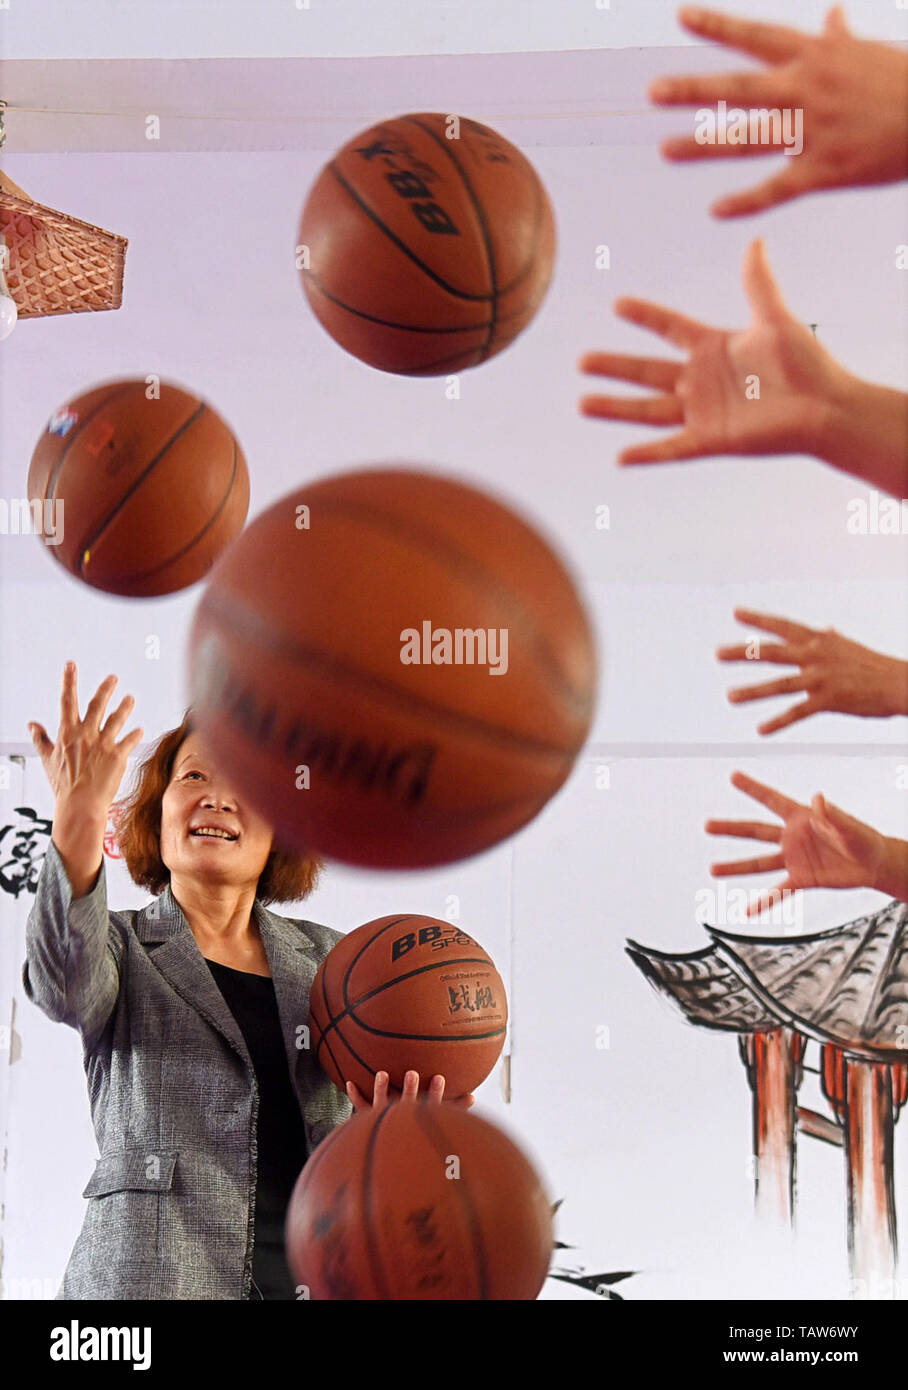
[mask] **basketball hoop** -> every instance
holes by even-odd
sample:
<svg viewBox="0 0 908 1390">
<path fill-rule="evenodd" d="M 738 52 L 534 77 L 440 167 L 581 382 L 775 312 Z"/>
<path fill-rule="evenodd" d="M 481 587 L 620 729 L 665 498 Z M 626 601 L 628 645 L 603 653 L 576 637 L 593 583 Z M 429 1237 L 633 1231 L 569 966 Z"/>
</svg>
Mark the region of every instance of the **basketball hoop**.
<svg viewBox="0 0 908 1390">
<path fill-rule="evenodd" d="M 19 319 L 51 315 L 119 308 L 122 300 L 123 270 L 127 239 L 37 202 L 0 170 L 0 336 L 7 337 Z M 0 100 L 0 152 L 5 148 L 6 136 L 3 113 L 8 104 Z"/>
</svg>

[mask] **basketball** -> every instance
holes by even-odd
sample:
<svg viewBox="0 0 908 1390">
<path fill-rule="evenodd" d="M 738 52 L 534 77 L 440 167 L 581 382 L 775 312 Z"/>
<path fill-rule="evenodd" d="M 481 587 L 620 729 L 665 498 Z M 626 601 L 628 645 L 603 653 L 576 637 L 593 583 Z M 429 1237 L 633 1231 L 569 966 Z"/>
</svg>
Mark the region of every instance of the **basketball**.
<svg viewBox="0 0 908 1390">
<path fill-rule="evenodd" d="M 449 374 L 480 364 L 509 345 L 533 319 L 551 279 L 555 245 L 554 219 L 548 196 L 532 165 L 514 145 L 477 121 L 435 113 L 404 115 L 375 125 L 350 140 L 321 171 L 308 196 L 299 226 L 297 256 L 308 301 L 325 330 L 347 351 L 372 366 L 389 372 L 413 375 Z"/>
<path fill-rule="evenodd" d="M 595 664 L 591 628 L 570 577 L 550 547 L 531 527 L 493 497 L 446 477 L 403 469 L 379 468 L 330 476 L 291 493 L 256 518 L 216 563 L 199 603 L 189 638 L 189 691 L 199 728 L 214 756 L 286 846 L 367 867 L 414 868 L 453 861 L 488 848 L 530 821 L 566 779 L 586 736 L 593 711 Z"/>
<path fill-rule="evenodd" d="M 554 1250 L 551 1203 L 531 1163 L 507 1135 L 485 1119 L 448 1105 L 414 1101 L 360 1111 L 324 1139 L 301 1171 L 289 1205 L 285 1225 L 287 1260 L 298 1290 L 303 1285 L 313 1300 L 535 1300 L 546 1278 Z"/>
<path fill-rule="evenodd" d="M 54 413 L 34 449 L 27 484 L 30 505 L 43 519 L 41 535 L 50 552 L 71 574 L 97 589 L 129 597 L 159 596 L 181 590 L 201 579 L 225 545 L 242 529 L 249 503 L 249 482 L 244 455 L 229 428 L 212 407 L 198 397 L 174 385 L 162 383 L 150 400 L 145 380 L 122 380 L 105 383 L 75 398 Z M 57 515 L 62 523 L 55 527 L 49 520 Z"/>
<path fill-rule="evenodd" d="M 504 1045 L 508 1006 L 503 982 L 490 958 L 474 939 L 451 922 L 424 916 L 392 915 L 368 923 L 346 934 L 321 963 L 310 991 L 310 1043 L 316 1058 L 341 1091 L 349 1079 L 371 1100 L 377 1071 L 387 1070 L 391 1086 L 401 1090 L 407 1069 L 419 1072 L 421 1090 L 426 1090 L 433 1074 L 444 1075 L 447 1100 L 474 1091 L 492 1071 Z"/>
</svg>

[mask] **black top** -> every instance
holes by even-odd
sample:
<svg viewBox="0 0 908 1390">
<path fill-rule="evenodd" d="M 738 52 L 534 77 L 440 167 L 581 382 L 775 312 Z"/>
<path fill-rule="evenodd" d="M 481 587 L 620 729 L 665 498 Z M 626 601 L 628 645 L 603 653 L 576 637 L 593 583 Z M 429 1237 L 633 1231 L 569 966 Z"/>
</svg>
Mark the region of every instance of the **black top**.
<svg viewBox="0 0 908 1390">
<path fill-rule="evenodd" d="M 209 969 L 241 1031 L 252 1060 L 259 1091 L 257 1127 L 257 1178 L 255 1204 L 255 1249 L 253 1267 L 253 1283 L 265 1298 L 295 1298 L 292 1281 L 284 1260 L 283 1223 L 293 1186 L 308 1156 L 303 1118 L 291 1083 L 288 1062 L 272 978 L 233 969 L 206 959 Z"/>
</svg>

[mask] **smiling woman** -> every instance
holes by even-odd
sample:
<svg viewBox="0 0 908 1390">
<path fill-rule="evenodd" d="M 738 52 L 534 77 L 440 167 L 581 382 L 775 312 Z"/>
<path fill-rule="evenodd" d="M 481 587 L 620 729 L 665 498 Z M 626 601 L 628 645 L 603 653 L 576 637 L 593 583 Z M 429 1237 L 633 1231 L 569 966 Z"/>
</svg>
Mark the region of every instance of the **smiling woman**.
<svg viewBox="0 0 908 1390">
<path fill-rule="evenodd" d="M 26 994 L 47 1015 L 80 1031 L 100 1158 L 83 1194 L 89 1205 L 58 1296 L 67 1299 L 293 1299 L 297 1296 L 285 1261 L 283 1221 L 293 1184 L 314 1147 L 350 1115 L 350 1102 L 330 1082 L 308 1048 L 309 991 L 318 966 L 342 935 L 329 927 L 273 914 L 264 903 L 304 898 L 315 884 L 321 861 L 310 855 L 290 855 L 274 845 L 271 828 L 238 797 L 193 730 L 191 713 L 156 741 L 140 765 L 133 789 L 121 803 L 120 846 L 132 878 L 156 896 L 141 912 L 108 908 L 102 844 L 108 812 L 141 729 L 120 736 L 134 704 L 129 696 L 104 719 L 117 679 L 107 677 L 80 718 L 74 664 L 64 672 L 59 733 L 54 741 L 38 723 L 30 731 L 56 797 L 52 835 L 28 921 L 23 982 Z"/>
<path fill-rule="evenodd" d="M 120 801 L 119 846 L 134 882 L 158 895 L 172 879 L 171 855 L 178 866 L 197 866 L 189 872 L 202 871 L 203 863 L 223 865 L 225 856 L 187 859 L 184 842 L 195 829 L 207 826 L 243 832 L 243 850 L 252 842 L 252 857 L 261 852 L 263 835 L 270 841 L 255 893 L 261 903 L 293 901 L 307 897 L 316 887 L 321 861 L 314 855 L 300 857 L 271 843 L 271 830 L 245 807 L 213 815 L 199 789 L 210 788 L 213 769 L 194 730 L 191 711 L 187 711 L 181 724 L 158 739 L 139 768 L 132 791 Z M 240 868 L 245 866 L 247 857 L 244 853 Z M 229 878 L 234 870 L 224 867 Z"/>
</svg>

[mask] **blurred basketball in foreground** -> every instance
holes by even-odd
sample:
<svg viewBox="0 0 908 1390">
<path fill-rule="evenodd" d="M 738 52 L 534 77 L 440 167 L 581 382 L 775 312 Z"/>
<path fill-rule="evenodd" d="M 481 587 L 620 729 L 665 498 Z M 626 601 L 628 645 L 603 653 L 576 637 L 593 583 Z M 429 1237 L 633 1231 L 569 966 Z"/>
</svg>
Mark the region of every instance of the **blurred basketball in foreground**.
<svg viewBox="0 0 908 1390">
<path fill-rule="evenodd" d="M 97 589 L 130 597 L 162 596 L 193 584 L 204 576 L 221 550 L 242 530 L 249 504 L 249 482 L 244 456 L 229 427 L 206 401 L 176 386 L 161 383 L 158 396 L 149 399 L 145 380 L 110 381 L 73 399 L 54 413 L 35 447 L 28 476 L 28 497 L 44 519 L 41 533 L 49 551 L 71 573 Z"/>
<path fill-rule="evenodd" d="M 320 322 L 342 347 L 372 366 L 391 372 L 415 375 L 449 374 L 478 364 L 501 351 L 531 322 L 551 279 L 555 240 L 554 220 L 549 199 L 532 165 L 514 145 L 477 121 L 435 113 L 405 115 L 379 123 L 348 141 L 321 172 L 307 197 L 300 224 L 297 253 L 307 297 Z"/>
<path fill-rule="evenodd" d="M 295 1187 L 286 1218 L 287 1261 L 297 1285 L 305 1285 L 314 1300 L 535 1300 L 546 1278 L 553 1252 L 552 1205 L 533 1166 L 511 1139 L 489 1121 L 449 1105 L 415 1101 L 360 1111 L 325 1138 L 305 1165 Z"/>
<path fill-rule="evenodd" d="M 372 921 L 346 934 L 321 963 L 310 991 L 311 1046 L 318 1061 L 341 1090 L 349 1079 L 371 1100 L 376 1071 L 387 1070 L 391 1086 L 401 1091 L 407 1069 L 418 1071 L 423 1091 L 435 1074 L 444 1075 L 446 1100 L 471 1092 L 486 1079 L 500 1056 L 506 1034 L 507 1004 L 503 982 L 489 956 L 470 936 L 448 921 L 423 916 L 393 915 Z"/>
<path fill-rule="evenodd" d="M 563 565 L 540 536 L 499 501 L 451 479 L 409 470 L 376 469 L 328 477 L 285 497 L 255 519 L 217 563 L 197 609 L 189 644 L 189 696 L 211 753 L 287 845 L 367 867 L 420 867 L 456 860 L 499 842 L 532 819 L 567 777 L 586 736 L 592 715 L 595 674 L 593 642 L 585 612 Z"/>
</svg>

